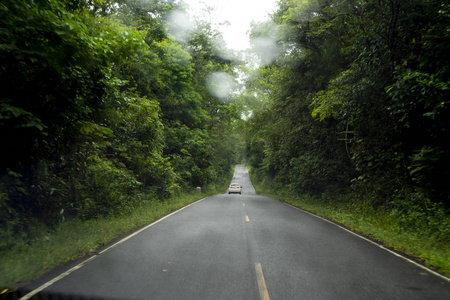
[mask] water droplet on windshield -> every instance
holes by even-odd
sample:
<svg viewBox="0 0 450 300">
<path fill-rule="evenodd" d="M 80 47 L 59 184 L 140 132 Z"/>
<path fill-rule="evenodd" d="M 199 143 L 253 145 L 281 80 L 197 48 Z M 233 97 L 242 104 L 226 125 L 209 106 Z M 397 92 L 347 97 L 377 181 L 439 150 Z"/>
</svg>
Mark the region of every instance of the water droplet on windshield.
<svg viewBox="0 0 450 300">
<path fill-rule="evenodd" d="M 236 84 L 232 76 L 224 72 L 214 72 L 209 75 L 206 80 L 206 84 L 209 92 L 214 96 L 218 98 L 223 98 L 227 97 L 235 90 Z"/>
<path fill-rule="evenodd" d="M 178 10 L 173 10 L 169 12 L 169 13 L 166 19 L 169 33 L 176 41 L 181 42 L 186 42 L 190 39 L 194 26 L 189 17 L 188 13 Z"/>
</svg>

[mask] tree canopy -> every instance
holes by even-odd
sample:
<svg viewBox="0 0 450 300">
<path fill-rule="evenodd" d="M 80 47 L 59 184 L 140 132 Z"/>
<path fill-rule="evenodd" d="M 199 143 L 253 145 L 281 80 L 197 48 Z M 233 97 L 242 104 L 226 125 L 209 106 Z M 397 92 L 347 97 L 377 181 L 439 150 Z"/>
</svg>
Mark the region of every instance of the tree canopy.
<svg viewBox="0 0 450 300">
<path fill-rule="evenodd" d="M 64 217 L 87 219 L 128 212 L 145 203 L 168 201 L 179 192 L 226 183 L 235 162 L 244 161 L 251 167 L 252 177 L 266 186 L 294 194 L 333 195 L 341 201 L 351 199 L 401 211 L 413 206 L 423 209 L 450 207 L 450 147 L 449 76 L 450 2 L 446 0 L 282 0 L 268 22 L 253 24 L 251 34 L 253 50 L 239 55 L 225 47 L 222 34 L 203 20 L 188 21 L 182 1 L 87 0 L 4 0 L 0 5 L 0 139 L 3 145 L 0 166 L 0 236 L 8 241 L 37 221 L 53 227 Z M 242 64 L 243 57 L 253 59 L 253 64 Z"/>
<path fill-rule="evenodd" d="M 448 183 L 450 179 L 449 90 L 449 2 L 433 0 L 420 1 L 384 0 L 355 1 L 351 0 L 281 0 L 270 22 L 253 25 L 252 37 L 271 39 L 278 49 L 276 60 L 257 68 L 248 79 L 246 96 L 265 103 L 266 109 L 254 111 L 247 128 L 247 160 L 267 186 L 283 187 L 295 193 L 318 195 L 326 193 L 334 195 L 351 192 L 358 194 L 377 205 L 384 204 L 398 205 L 400 198 L 407 198 L 410 206 L 415 201 L 425 203 L 430 202 L 450 204 Z"/>
<path fill-rule="evenodd" d="M 0 5 L 0 138 L 3 146 L 0 167 L 0 216 L 1 236 L 6 237 L 26 230 L 28 225 L 37 221 L 52 226 L 58 223 L 62 216 L 86 219 L 113 214 L 125 213 L 145 202 L 166 201 L 179 192 L 225 183 L 235 162 L 235 146 L 228 142 L 232 133 L 229 126 L 240 116 L 235 107 L 211 95 L 205 87 L 205 75 L 220 71 L 234 77 L 233 61 L 219 58 L 218 51 L 229 51 L 210 46 L 222 35 L 203 22 L 196 22 L 190 30 L 188 39 L 179 40 L 171 28 L 170 13 L 184 13 L 184 6 L 177 1 L 141 1 L 125 0 L 109 1 L 5 0 Z"/>
</svg>

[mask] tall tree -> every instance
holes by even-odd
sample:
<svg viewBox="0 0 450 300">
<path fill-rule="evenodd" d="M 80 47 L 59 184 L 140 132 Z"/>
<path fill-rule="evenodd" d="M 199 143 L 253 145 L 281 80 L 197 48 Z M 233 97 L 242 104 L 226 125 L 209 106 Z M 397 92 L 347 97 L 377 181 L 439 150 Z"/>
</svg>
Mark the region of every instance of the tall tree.
<svg viewBox="0 0 450 300">
<path fill-rule="evenodd" d="M 319 193 L 335 185 L 347 187 L 351 184 L 357 190 L 364 191 L 371 190 L 377 202 L 384 203 L 395 191 L 420 189 L 421 193 L 438 201 L 448 201 L 448 190 L 442 182 L 448 179 L 448 141 L 446 136 L 448 107 L 446 103 L 448 75 L 447 34 L 436 35 L 437 30 L 445 32 L 448 25 L 448 3 L 439 1 L 332 1 L 312 1 L 288 0 L 279 2 L 279 7 L 273 16 L 274 26 L 255 26 L 252 34 L 275 38 L 281 54 L 272 66 L 263 68 L 260 78 L 269 83 L 272 103 L 265 115 L 272 116 L 254 140 L 262 139 L 264 143 L 258 142 L 253 146 L 264 144 L 264 160 L 258 159 L 261 170 L 284 185 L 299 185 L 307 189 L 322 181 L 321 187 L 309 191 Z M 280 137 L 269 132 L 285 131 L 289 128 L 293 134 Z M 269 69 L 273 75 L 280 72 L 280 76 L 266 75 Z M 258 117 L 251 122 L 261 122 Z M 251 154 L 253 145 L 249 144 Z M 309 176 L 313 180 L 305 181 Z"/>
</svg>

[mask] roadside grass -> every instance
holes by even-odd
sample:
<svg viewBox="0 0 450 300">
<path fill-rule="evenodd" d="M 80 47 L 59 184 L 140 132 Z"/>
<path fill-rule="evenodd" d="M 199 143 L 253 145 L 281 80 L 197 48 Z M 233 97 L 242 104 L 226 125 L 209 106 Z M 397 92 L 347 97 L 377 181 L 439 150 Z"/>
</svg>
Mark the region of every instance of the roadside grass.
<svg viewBox="0 0 450 300">
<path fill-rule="evenodd" d="M 184 194 L 166 201 L 155 201 L 142 205 L 131 213 L 84 221 L 74 219 L 63 222 L 53 230 L 49 232 L 47 228 L 38 225 L 35 229 L 34 237 L 32 241 L 17 240 L 14 246 L 9 249 L 0 251 L 0 294 L 13 290 L 41 276 L 48 271 L 69 261 L 81 257 L 120 236 L 151 223 L 156 220 L 197 200 L 219 193 L 223 192 L 224 187 L 209 189 L 200 193 Z"/>
<path fill-rule="evenodd" d="M 398 215 L 382 207 L 376 209 L 370 207 L 366 204 L 345 203 L 341 201 L 332 202 L 327 199 L 322 199 L 304 195 L 295 196 L 282 194 L 276 194 L 265 191 L 258 186 L 255 187 L 258 193 L 274 198 L 328 219 L 341 224 L 350 229 L 368 237 L 390 248 L 410 256 L 415 260 L 444 275 L 450 278 L 450 240 L 442 238 L 442 236 L 420 231 L 413 227 L 409 228 L 405 228 L 401 223 Z M 450 231 L 448 224 L 447 222 L 442 230 Z"/>
</svg>

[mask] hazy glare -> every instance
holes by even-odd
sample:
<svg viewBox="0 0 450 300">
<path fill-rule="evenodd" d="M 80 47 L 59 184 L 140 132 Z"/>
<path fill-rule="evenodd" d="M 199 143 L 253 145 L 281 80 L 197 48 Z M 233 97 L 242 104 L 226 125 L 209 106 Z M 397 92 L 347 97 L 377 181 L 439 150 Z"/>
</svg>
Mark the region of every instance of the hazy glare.
<svg viewBox="0 0 450 300">
<path fill-rule="evenodd" d="M 167 21 L 168 31 L 170 35 L 174 37 L 176 41 L 181 42 L 187 42 L 190 38 L 195 25 L 191 21 L 189 15 L 185 12 L 178 10 L 173 10 L 168 13 Z"/>
<path fill-rule="evenodd" d="M 248 34 L 251 22 L 260 22 L 268 20 L 268 14 L 274 12 L 277 1 L 275 0 L 189 0 L 182 0 L 190 6 L 189 13 L 196 16 L 204 14 L 204 8 L 207 6 L 214 10 L 209 15 L 209 19 L 204 19 L 212 23 L 213 27 L 222 32 L 226 43 L 228 47 L 234 50 L 244 50 L 250 48 L 250 43 Z M 227 21 L 229 25 L 220 25 Z"/>
<path fill-rule="evenodd" d="M 228 74 L 224 72 L 214 72 L 209 75 L 206 80 L 206 84 L 209 92 L 214 96 L 222 99 L 227 97 L 231 95 L 234 91 L 236 87 L 236 84 L 233 77 Z"/>
<path fill-rule="evenodd" d="M 279 55 L 280 49 L 275 40 L 275 39 L 267 37 L 258 37 L 251 40 L 252 48 L 259 58 L 259 64 L 265 66 L 270 64 L 274 62 Z"/>
</svg>

